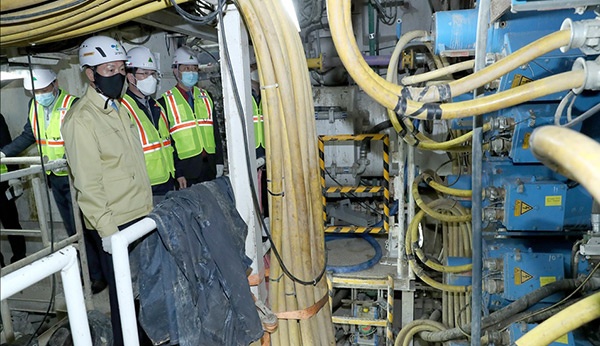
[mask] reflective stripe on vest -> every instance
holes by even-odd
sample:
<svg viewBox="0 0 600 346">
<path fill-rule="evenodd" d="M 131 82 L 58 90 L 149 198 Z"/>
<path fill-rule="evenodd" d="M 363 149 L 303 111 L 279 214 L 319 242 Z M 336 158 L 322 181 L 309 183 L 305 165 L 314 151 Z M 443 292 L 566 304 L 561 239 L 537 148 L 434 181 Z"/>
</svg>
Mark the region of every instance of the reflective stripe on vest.
<svg viewBox="0 0 600 346">
<path fill-rule="evenodd" d="M 157 130 L 144 111 L 140 109 L 134 99 L 130 95 L 125 95 L 121 101 L 121 103 L 130 115 L 132 121 L 137 127 L 144 154 L 146 166 L 151 185 L 157 185 L 167 182 L 170 177 L 175 177 L 175 172 L 173 156 L 173 148 L 171 144 L 166 117 L 162 108 L 157 104 L 161 108 L 159 121 Z"/>
<path fill-rule="evenodd" d="M 164 94 L 164 98 L 166 102 L 167 109 L 166 109 L 170 127 L 169 130 L 175 144 L 179 159 L 186 159 L 199 155 L 203 150 L 210 154 L 216 153 L 216 147 L 213 129 L 213 103 L 209 96 L 204 90 L 194 87 L 193 91 L 194 103 L 194 109 L 193 111 L 188 102 L 178 89 L 175 87 Z"/>
<path fill-rule="evenodd" d="M 60 132 L 63 120 L 67 112 L 77 97 L 68 94 L 64 91 L 59 89 L 59 93 L 50 114 L 50 120 L 47 128 L 43 119 L 44 115 L 44 107 L 33 101 L 31 103 L 29 118 L 31 125 L 33 134 L 36 141 L 41 147 L 42 155 L 47 156 L 49 160 L 54 160 L 64 158 L 64 141 Z M 39 132 L 40 135 L 38 139 L 38 121 L 36 121 L 36 113 L 35 108 L 37 104 L 37 114 L 42 115 L 40 123 L 42 127 Z M 54 172 L 56 176 L 65 176 L 69 173 L 66 171 Z M 47 171 L 48 175 L 53 171 Z"/>
<path fill-rule="evenodd" d="M 264 134 L 264 117 L 262 113 L 262 106 L 256 102 L 255 98 L 252 96 L 253 106 L 253 119 L 255 135 L 255 147 L 258 148 L 262 146 L 263 148 L 265 147 Z"/>
</svg>

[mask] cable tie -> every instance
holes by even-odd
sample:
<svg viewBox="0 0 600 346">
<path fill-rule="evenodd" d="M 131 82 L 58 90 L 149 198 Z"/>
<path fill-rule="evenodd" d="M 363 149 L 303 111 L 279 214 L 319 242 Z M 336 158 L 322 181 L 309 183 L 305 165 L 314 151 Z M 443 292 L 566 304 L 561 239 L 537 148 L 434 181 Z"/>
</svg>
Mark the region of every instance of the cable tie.
<svg viewBox="0 0 600 346">
<path fill-rule="evenodd" d="M 278 88 L 278 83 L 274 83 L 276 84 L 261 86 L 261 89 L 264 90 L 271 88 Z"/>
</svg>

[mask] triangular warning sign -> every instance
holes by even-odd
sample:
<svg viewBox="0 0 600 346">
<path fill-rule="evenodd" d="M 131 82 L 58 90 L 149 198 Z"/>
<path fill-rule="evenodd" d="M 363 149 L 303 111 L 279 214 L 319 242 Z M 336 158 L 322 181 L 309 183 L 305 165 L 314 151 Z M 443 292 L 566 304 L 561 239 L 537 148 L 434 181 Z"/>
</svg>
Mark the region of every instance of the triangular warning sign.
<svg viewBox="0 0 600 346">
<path fill-rule="evenodd" d="M 533 277 L 532 275 L 521 269 L 515 266 L 514 271 L 514 281 L 515 285 L 520 285 L 532 279 Z"/>
<path fill-rule="evenodd" d="M 533 207 L 525 202 L 520 200 L 516 200 L 515 202 L 514 215 L 516 216 L 520 216 L 534 209 L 533 208 Z"/>
</svg>

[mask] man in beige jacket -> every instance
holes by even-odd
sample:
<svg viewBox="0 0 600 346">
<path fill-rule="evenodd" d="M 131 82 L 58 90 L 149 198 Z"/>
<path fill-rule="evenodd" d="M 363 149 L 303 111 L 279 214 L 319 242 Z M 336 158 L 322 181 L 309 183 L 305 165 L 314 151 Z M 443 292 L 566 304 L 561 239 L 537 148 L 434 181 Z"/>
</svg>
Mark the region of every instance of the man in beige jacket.
<svg viewBox="0 0 600 346">
<path fill-rule="evenodd" d="M 61 130 L 65 143 L 65 150 L 77 195 L 77 201 L 84 215 L 86 227 L 91 230 L 100 253 L 102 269 L 109 285 L 109 289 L 114 345 L 123 345 L 112 259 L 109 246 L 109 237 L 147 215 L 152 209 L 152 195 L 141 143 L 135 125 L 131 122 L 125 108 L 119 104 L 125 79 L 125 67 L 126 53 L 121 45 L 113 38 L 102 36 L 94 36 L 85 40 L 80 47 L 79 54 L 80 65 L 89 81 L 86 93 L 67 113 Z"/>
</svg>

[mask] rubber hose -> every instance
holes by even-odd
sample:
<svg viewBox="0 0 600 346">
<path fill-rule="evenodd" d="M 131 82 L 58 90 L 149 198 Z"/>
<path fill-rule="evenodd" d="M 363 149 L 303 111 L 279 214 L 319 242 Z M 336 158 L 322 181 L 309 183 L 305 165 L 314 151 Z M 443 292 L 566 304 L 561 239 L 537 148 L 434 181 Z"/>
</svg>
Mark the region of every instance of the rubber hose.
<svg viewBox="0 0 600 346">
<path fill-rule="evenodd" d="M 382 256 L 382 251 L 381 247 L 374 237 L 367 234 L 363 234 L 359 235 L 325 235 L 325 242 L 329 241 L 342 239 L 346 239 L 354 237 L 361 237 L 366 241 L 374 248 L 375 252 L 374 256 L 370 259 L 361 263 L 355 265 L 341 266 L 335 266 L 327 265 L 327 271 L 330 271 L 334 273 L 350 273 L 368 269 L 372 267 L 381 260 Z"/>
</svg>

